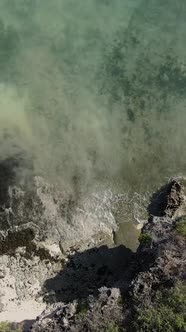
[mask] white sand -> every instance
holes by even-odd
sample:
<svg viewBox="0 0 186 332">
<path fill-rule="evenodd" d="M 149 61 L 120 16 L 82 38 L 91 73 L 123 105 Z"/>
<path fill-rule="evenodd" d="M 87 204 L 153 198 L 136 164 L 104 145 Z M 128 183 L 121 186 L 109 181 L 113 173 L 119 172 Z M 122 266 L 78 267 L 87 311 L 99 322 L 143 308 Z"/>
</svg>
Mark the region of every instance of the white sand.
<svg viewBox="0 0 186 332">
<path fill-rule="evenodd" d="M 36 319 L 38 315 L 40 315 L 45 308 L 46 306 L 46 304 L 42 303 L 39 304 L 39 303 L 33 300 L 34 301 L 29 300 L 31 301 L 26 301 L 21 303 L 21 305 L 13 306 L 7 311 L 4 311 L 0 312 L 0 321 L 19 322 L 21 322 L 25 320 L 34 320 Z"/>
</svg>

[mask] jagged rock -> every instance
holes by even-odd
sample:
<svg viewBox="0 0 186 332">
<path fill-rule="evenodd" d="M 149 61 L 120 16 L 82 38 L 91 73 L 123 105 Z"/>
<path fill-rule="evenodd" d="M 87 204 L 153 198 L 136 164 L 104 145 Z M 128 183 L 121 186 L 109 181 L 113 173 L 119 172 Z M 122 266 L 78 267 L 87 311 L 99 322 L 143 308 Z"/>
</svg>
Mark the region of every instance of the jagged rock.
<svg viewBox="0 0 186 332">
<path fill-rule="evenodd" d="M 186 278 L 186 239 L 177 237 L 175 230 L 176 219 L 178 210 L 181 208 L 183 214 L 185 201 L 184 194 L 185 187 L 175 180 L 170 182 L 164 191 L 158 198 L 158 205 L 161 209 L 159 213 L 164 216 L 157 216 L 156 209 L 153 217 L 151 212 L 148 223 L 143 226 L 142 234 L 148 234 L 152 239 L 151 246 L 147 247 L 141 244 L 136 253 L 131 259 L 127 269 L 123 269 L 121 274 L 118 274 L 118 280 L 114 283 L 120 288 L 112 287 L 111 288 L 103 287 L 99 288 L 99 296 L 91 295 L 85 298 L 82 307 L 82 299 L 77 300 L 74 313 L 68 318 L 63 310 L 64 304 L 60 303 L 56 304 L 60 309 L 57 315 L 55 305 L 48 306 L 47 317 L 42 314 L 35 323 L 32 328 L 32 332 L 43 332 L 62 331 L 75 332 L 86 331 L 93 332 L 101 330 L 109 326 L 109 322 L 115 322 L 117 326 L 121 326 L 131 331 L 130 321 L 135 307 L 142 305 L 148 307 L 153 306 L 153 300 L 157 290 L 164 288 L 171 288 L 178 280 L 185 282 Z M 78 315 L 78 307 L 84 308 L 81 315 Z M 124 303 L 122 302 L 121 293 L 124 298 Z M 72 305 L 73 301 L 66 306 Z M 155 204 L 157 208 L 157 199 Z"/>
<path fill-rule="evenodd" d="M 2 202 L 0 209 L 0 265 L 4 267 L 0 272 L 0 310 L 7 311 L 33 299 L 33 305 L 43 305 L 43 300 L 49 303 L 47 308 L 39 317 L 32 328 L 33 332 L 61 331 L 78 332 L 87 331 L 94 332 L 109 327 L 110 322 L 115 322 L 120 326 L 130 318 L 133 303 L 142 303 L 150 306 L 156 290 L 165 286 L 169 287 L 179 280 L 185 280 L 186 260 L 186 246 L 185 239 L 180 239 L 175 233 L 176 218 L 186 214 L 186 180 L 182 178 L 176 178 L 172 180 L 157 193 L 153 196 L 149 209 L 149 220 L 142 229 L 142 234 L 147 234 L 151 239 L 151 245 L 147 247 L 141 244 L 135 254 L 123 246 L 117 248 L 113 247 L 113 232 L 116 228 L 116 224 L 111 207 L 111 201 L 105 193 L 84 197 L 76 202 L 75 198 L 62 191 L 56 186 L 48 184 L 40 177 L 31 177 L 28 184 L 18 184 L 14 179 L 14 173 L 0 165 L 0 177 L 3 173 L 6 180 L 0 191 Z M 121 295 L 127 298 L 124 307 L 121 300 Z"/>
<path fill-rule="evenodd" d="M 87 331 L 91 332 L 95 331 L 99 331 L 103 328 L 107 326 L 109 321 L 115 321 L 119 323 L 122 321 L 122 312 L 121 307 L 119 303 L 121 296 L 119 289 L 103 287 L 99 289 L 99 293 L 98 300 L 90 296 L 85 302 L 78 302 L 76 301 L 67 305 L 63 303 L 57 303 L 47 308 L 41 315 L 33 326 L 31 330 L 35 332 L 68 331 L 78 332 Z"/>
<path fill-rule="evenodd" d="M 4 268 L 3 273 L 0 273 L 0 288 L 3 289 L 1 296 L 2 307 L 4 311 L 10 310 L 20 304 L 32 300 L 37 302 L 43 300 L 42 293 L 42 288 L 45 280 L 52 278 L 61 270 L 67 257 L 77 251 L 83 251 L 93 247 L 105 244 L 113 245 L 113 238 L 112 234 L 117 226 L 114 218 L 105 205 L 106 199 L 100 208 L 100 201 L 93 195 L 89 197 L 84 197 L 81 202 L 77 201 L 75 197 L 54 185 L 47 183 L 42 177 L 34 176 L 32 171 L 28 171 L 28 176 L 24 177 L 25 169 L 22 176 L 20 175 L 22 170 L 18 157 L 0 162 L 0 263 Z M 7 284 L 6 280 L 10 280 Z"/>
<path fill-rule="evenodd" d="M 4 233 L 4 237 L 0 241 L 0 255 L 7 254 L 12 254 L 15 252 L 16 248 L 21 247 L 29 246 L 30 243 L 35 237 L 38 229 L 36 225 L 31 223 L 27 223 L 29 224 L 24 224 L 20 226 L 16 226 L 9 229 Z"/>
<path fill-rule="evenodd" d="M 177 212 L 177 216 L 183 209 L 184 211 L 185 201 L 185 194 L 184 190 L 185 186 L 184 184 L 185 180 L 182 176 L 181 178 L 177 178 L 173 179 L 167 184 L 164 186 L 156 193 L 152 196 L 150 205 L 149 206 L 148 210 L 151 215 L 158 216 L 163 216 L 174 217 Z"/>
<path fill-rule="evenodd" d="M 142 234 L 148 234 L 152 239 L 152 244 L 150 249 L 142 245 L 138 248 L 136 255 L 139 265 L 138 269 L 141 271 L 133 281 L 132 286 L 133 290 L 131 295 L 139 302 L 146 303 L 148 306 L 154 295 L 155 291 L 163 285 L 169 287 L 173 285 L 178 280 L 185 281 L 186 261 L 186 242 L 183 237 L 178 239 L 175 232 L 175 225 L 177 217 L 184 214 L 185 210 L 185 185 L 183 178 L 179 179 L 173 180 L 164 187 L 166 189 L 156 196 L 154 206 L 157 204 L 157 196 L 158 198 L 158 204 L 161 208 L 160 213 L 164 215 L 164 217 L 151 216 L 148 223 L 143 226 Z M 161 209 L 164 205 L 164 210 Z"/>
</svg>

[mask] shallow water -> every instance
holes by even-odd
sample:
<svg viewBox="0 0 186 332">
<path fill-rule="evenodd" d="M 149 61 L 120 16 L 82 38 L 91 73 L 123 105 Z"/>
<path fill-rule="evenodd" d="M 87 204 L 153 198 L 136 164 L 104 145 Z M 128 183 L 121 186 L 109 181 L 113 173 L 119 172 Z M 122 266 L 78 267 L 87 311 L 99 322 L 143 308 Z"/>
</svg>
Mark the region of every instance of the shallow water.
<svg viewBox="0 0 186 332">
<path fill-rule="evenodd" d="M 186 164 L 186 151 L 185 147 L 186 135 L 186 43 L 186 0 L 85 0 L 40 0 L 1 0 L 0 5 L 0 151 L 1 159 L 11 156 L 23 151 L 33 162 L 34 172 L 45 176 L 51 181 L 57 181 L 72 191 L 78 190 L 84 192 L 90 191 L 96 183 L 109 183 L 115 191 L 129 194 L 133 198 L 137 194 L 143 197 L 154 190 L 171 176 L 185 172 Z M 125 244 L 133 233 L 133 227 L 126 224 L 118 236 Z M 134 206 L 129 204 L 122 214 L 127 215 L 130 223 L 133 218 Z"/>
</svg>

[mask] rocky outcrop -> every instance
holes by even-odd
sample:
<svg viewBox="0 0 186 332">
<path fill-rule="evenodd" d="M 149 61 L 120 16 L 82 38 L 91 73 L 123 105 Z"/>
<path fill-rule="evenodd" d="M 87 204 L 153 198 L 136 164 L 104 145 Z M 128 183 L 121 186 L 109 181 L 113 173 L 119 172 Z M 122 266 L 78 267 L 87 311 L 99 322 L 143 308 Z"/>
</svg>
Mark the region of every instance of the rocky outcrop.
<svg viewBox="0 0 186 332">
<path fill-rule="evenodd" d="M 115 267 L 117 278 L 112 278 L 112 285 L 107 284 L 108 276 L 104 281 L 106 287 L 99 288 L 97 294 L 87 295 L 82 298 L 76 294 L 72 302 L 67 304 L 59 302 L 48 306 L 47 310 L 42 313 L 32 327 L 32 332 L 71 331 L 88 331 L 92 332 L 101 331 L 106 331 L 112 328 L 122 332 L 123 327 L 127 331 L 136 331 L 132 321 L 136 308 L 143 306 L 149 308 L 154 307 L 154 301 L 157 291 L 164 289 L 171 289 L 178 282 L 186 283 L 186 242 L 185 238 L 177 233 L 176 226 L 180 221 L 181 214 L 185 212 L 185 194 L 184 179 L 173 179 L 168 185 L 161 189 L 161 196 L 159 193 L 154 197 L 158 197 L 158 203 L 161 208 L 161 216 L 154 215 L 150 215 L 149 220 L 142 229 L 140 245 L 135 255 L 130 256 L 130 263 L 122 266 L 121 269 Z M 94 277 L 91 284 L 95 284 Z M 105 270 L 108 265 L 105 261 Z M 152 204 L 157 205 L 157 200 Z M 78 270 L 82 270 L 81 265 Z M 112 257 L 112 251 L 109 256 Z"/>
<path fill-rule="evenodd" d="M 152 242 L 150 247 L 146 248 L 142 246 L 138 249 L 136 258 L 137 256 L 140 271 L 132 283 L 132 293 L 138 302 L 145 303 L 149 306 L 157 290 L 163 287 L 170 287 L 174 285 L 177 280 L 186 281 L 186 242 L 184 238 L 176 233 L 175 226 L 175 220 L 167 217 L 152 217 L 147 225 L 143 229 L 143 234 L 148 234 L 151 236 Z"/>
<path fill-rule="evenodd" d="M 79 302 L 75 301 L 72 303 L 67 304 L 59 303 L 53 305 L 47 308 L 42 314 L 32 328 L 32 331 L 40 332 L 45 330 L 46 332 L 53 331 L 71 331 L 75 332 L 90 331 L 100 331 L 110 325 L 107 323 L 110 321 L 120 324 L 122 315 L 122 308 L 120 304 L 121 296 L 119 290 L 114 288 L 111 289 L 104 287 L 99 290 L 99 295 L 97 299 L 91 296 L 90 296 L 83 302 Z"/>
<path fill-rule="evenodd" d="M 171 180 L 167 185 L 164 186 L 153 195 L 150 203 L 148 209 L 150 215 L 159 216 L 164 216 L 173 217 L 177 216 L 182 215 L 186 212 L 185 209 L 185 190 L 186 180 L 184 177 L 175 179 Z"/>
<path fill-rule="evenodd" d="M 37 314 L 42 312 L 32 327 L 33 332 L 67 331 L 72 332 L 88 331 L 93 332 L 124 328 L 129 332 L 132 325 L 131 321 L 137 307 L 142 304 L 148 307 L 153 307 L 154 299 L 158 289 L 171 288 L 179 281 L 184 283 L 186 278 L 186 245 L 185 238 L 179 234 L 176 229 L 181 218 L 186 215 L 186 178 L 175 178 L 157 192 L 152 198 L 148 209 L 149 219 L 142 229 L 139 248 L 135 254 L 123 246 L 115 247 L 113 241 L 113 234 L 117 227 L 113 212 L 113 204 L 118 200 L 108 192 L 96 192 L 80 198 L 61 190 L 57 186 L 46 183 L 43 178 L 34 176 L 29 174 L 29 178 L 21 183 L 17 178 L 17 164 L 13 166 L 14 171 L 10 170 L 11 161 L 0 166 L 0 177 L 4 177 L 4 182 L 0 190 L 1 205 L 0 214 L 0 319 L 17 310 L 23 310 L 25 306 L 29 304 L 29 312 L 37 308 Z"/>
<path fill-rule="evenodd" d="M 25 301 L 36 301 L 34 305 L 36 306 L 41 302 L 43 308 L 43 287 L 46 280 L 52 278 L 61 271 L 69 255 L 103 245 L 113 245 L 113 231 L 116 230 L 117 225 L 109 207 L 110 201 L 106 193 L 99 196 L 93 194 L 80 199 L 70 193 L 59 189 L 57 185 L 52 185 L 46 182 L 42 177 L 34 176 L 33 171 L 27 168 L 21 166 L 22 160 L 16 156 L 14 159 L 9 159 L 0 162 L 0 264 L 3 268 L 1 272 L 0 283 L 0 320 L 3 313 L 14 309 L 18 306 L 24 305 Z"/>
</svg>

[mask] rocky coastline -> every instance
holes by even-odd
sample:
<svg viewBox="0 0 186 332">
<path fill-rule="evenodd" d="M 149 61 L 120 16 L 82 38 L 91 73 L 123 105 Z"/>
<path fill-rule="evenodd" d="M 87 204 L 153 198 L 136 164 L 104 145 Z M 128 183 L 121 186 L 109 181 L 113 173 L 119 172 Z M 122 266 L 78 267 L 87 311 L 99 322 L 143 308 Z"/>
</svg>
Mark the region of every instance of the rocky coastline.
<svg viewBox="0 0 186 332">
<path fill-rule="evenodd" d="M 7 181 L 1 191 L 0 232 L 0 321 L 8 320 L 13 313 L 19 317 L 19 311 L 26 310 L 38 317 L 35 321 L 29 314 L 23 321 L 19 320 L 13 325 L 25 331 L 39 332 L 66 331 L 104 332 L 137 331 L 164 331 L 156 326 L 157 322 L 155 318 L 149 318 L 153 325 L 149 327 L 142 314 L 141 310 L 148 315 L 153 314 L 153 310 L 159 310 L 157 297 L 162 298 L 162 294 L 167 293 L 167 299 L 171 292 L 181 291 L 182 300 L 180 306 L 185 306 L 186 258 L 185 221 L 186 209 L 186 181 L 184 177 L 175 178 L 171 180 L 152 197 L 148 209 L 149 218 L 143 227 L 139 239 L 139 247 L 135 253 L 123 245 L 116 247 L 113 242 L 113 234 L 117 227 L 114 218 L 108 218 L 106 209 L 98 219 L 86 207 L 90 202 L 82 204 L 81 209 L 75 207 L 75 200 L 47 183 L 41 177 L 33 177 L 31 191 Z M 175 326 L 162 323 L 165 331 L 186 331 L 185 318 L 182 307 L 181 313 L 174 312 L 174 317 L 178 317 L 180 321 Z M 162 304 L 161 310 L 167 306 Z"/>
</svg>

